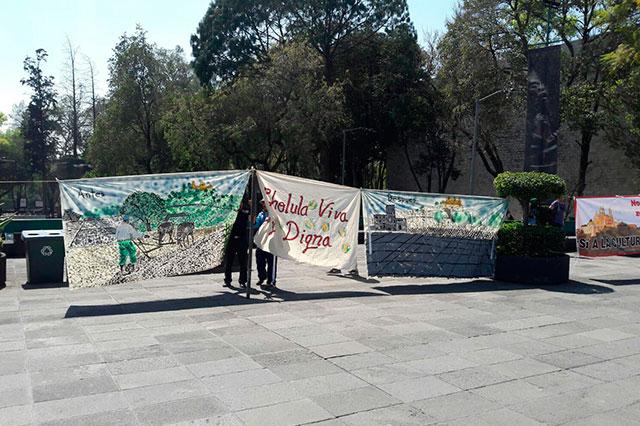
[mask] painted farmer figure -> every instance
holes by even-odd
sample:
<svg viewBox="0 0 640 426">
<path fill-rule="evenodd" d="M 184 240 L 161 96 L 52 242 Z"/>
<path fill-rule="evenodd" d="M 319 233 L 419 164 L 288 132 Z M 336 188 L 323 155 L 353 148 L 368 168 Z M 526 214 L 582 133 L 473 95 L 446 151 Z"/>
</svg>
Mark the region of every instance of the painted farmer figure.
<svg viewBox="0 0 640 426">
<path fill-rule="evenodd" d="M 274 264 L 274 255 L 257 247 L 256 249 L 256 264 L 259 280 L 257 285 L 261 286 L 266 282 L 267 287 L 276 286 L 276 278 Z M 261 209 L 256 218 L 254 225 L 254 230 L 256 231 L 268 220 L 268 213 L 264 199 L 261 202 Z"/>
<path fill-rule="evenodd" d="M 225 256 L 225 269 L 224 286 L 230 286 L 232 279 L 232 265 L 237 255 L 240 267 L 240 273 L 238 281 L 241 287 L 245 287 L 247 282 L 247 265 L 248 243 L 248 229 L 250 210 L 250 204 L 246 196 L 242 201 L 235 221 L 231 230 Z"/>
<path fill-rule="evenodd" d="M 128 260 L 133 267 L 136 268 L 137 258 L 137 249 L 133 242 L 134 239 L 142 238 L 144 235 L 135 229 L 129 222 L 129 216 L 125 215 L 122 222 L 117 227 L 115 232 L 116 240 L 118 241 L 119 251 L 119 263 L 121 272 L 124 272 Z"/>
</svg>

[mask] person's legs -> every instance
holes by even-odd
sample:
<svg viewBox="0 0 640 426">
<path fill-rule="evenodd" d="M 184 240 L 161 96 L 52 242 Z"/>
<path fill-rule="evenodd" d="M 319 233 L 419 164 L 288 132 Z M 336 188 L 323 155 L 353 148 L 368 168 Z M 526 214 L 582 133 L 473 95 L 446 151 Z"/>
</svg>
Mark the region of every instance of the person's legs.
<svg viewBox="0 0 640 426">
<path fill-rule="evenodd" d="M 262 284 L 265 280 L 269 281 L 267 278 L 267 273 L 266 269 L 267 261 L 267 255 L 270 253 L 265 252 L 257 247 L 256 252 L 256 266 L 258 274 L 258 278 L 259 280 L 258 285 Z"/>
<path fill-rule="evenodd" d="M 248 245 L 245 243 L 239 243 L 237 246 L 237 253 L 238 259 L 240 263 L 240 270 L 239 283 L 243 285 L 247 284 L 247 255 Z"/>
<path fill-rule="evenodd" d="M 127 261 L 128 255 L 128 248 L 126 244 L 127 241 L 118 241 L 119 255 L 119 262 L 120 270 L 123 271 Z"/>
<path fill-rule="evenodd" d="M 230 285 L 232 281 L 232 268 L 235 257 L 235 253 L 237 249 L 237 244 L 233 236 L 229 241 L 227 247 L 225 258 L 225 274 L 224 281 L 225 285 Z"/>
<path fill-rule="evenodd" d="M 270 286 L 271 285 L 275 284 L 274 263 L 274 258 L 273 254 L 267 252 L 263 252 L 265 253 L 265 258 L 267 269 L 266 273 L 267 278 L 267 282 Z"/>
<path fill-rule="evenodd" d="M 129 255 L 130 263 L 135 266 L 133 267 L 135 268 L 137 264 L 137 248 L 133 242 L 134 241 L 129 241 Z"/>
</svg>

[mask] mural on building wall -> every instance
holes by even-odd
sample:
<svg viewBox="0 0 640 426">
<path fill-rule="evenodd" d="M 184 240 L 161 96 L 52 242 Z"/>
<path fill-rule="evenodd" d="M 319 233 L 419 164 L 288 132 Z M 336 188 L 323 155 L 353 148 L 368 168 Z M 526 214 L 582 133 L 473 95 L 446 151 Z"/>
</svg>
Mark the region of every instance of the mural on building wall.
<svg viewBox="0 0 640 426">
<path fill-rule="evenodd" d="M 560 124 L 560 86 L 561 50 L 560 46 L 550 46 L 531 50 L 528 54 L 528 84 L 525 158 L 524 171 L 537 171 L 551 173 L 557 173 L 558 151 L 557 147 Z"/>
<path fill-rule="evenodd" d="M 207 270 L 221 264 L 229 227 L 233 224 L 249 177 L 248 171 L 225 171 L 87 179 L 60 181 L 61 202 L 65 232 L 65 244 L 68 279 L 71 287 L 86 287 L 115 284 L 159 277 L 171 276 Z"/>
</svg>

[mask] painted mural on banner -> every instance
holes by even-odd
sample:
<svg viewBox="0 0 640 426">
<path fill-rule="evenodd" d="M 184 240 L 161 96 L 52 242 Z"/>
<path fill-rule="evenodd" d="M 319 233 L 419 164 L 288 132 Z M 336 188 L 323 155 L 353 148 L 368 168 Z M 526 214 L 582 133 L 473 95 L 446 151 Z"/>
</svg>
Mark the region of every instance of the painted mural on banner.
<svg viewBox="0 0 640 426">
<path fill-rule="evenodd" d="M 501 198 L 370 190 L 363 190 L 364 221 L 367 238 L 367 263 L 369 275 L 470 277 L 489 276 L 493 274 L 493 241 L 507 211 L 508 202 Z"/>
<path fill-rule="evenodd" d="M 186 173 L 87 179 L 59 181 L 65 233 L 65 243 L 68 278 L 71 287 L 87 287 L 118 284 L 126 282 L 198 272 L 213 268 L 222 262 L 228 232 L 234 221 L 250 175 L 248 171 L 223 171 L 215 172 Z"/>
<path fill-rule="evenodd" d="M 360 211 L 360 193 L 358 189 L 307 179 L 268 172 L 257 171 L 256 176 L 270 218 L 256 233 L 254 241 L 258 247 L 280 257 L 323 267 L 350 270 L 356 268 L 356 253 L 358 226 Z"/>
<path fill-rule="evenodd" d="M 579 256 L 606 256 L 636 254 L 640 254 L 640 195 L 638 196 L 601 197 L 576 197 L 576 240 Z"/>
</svg>

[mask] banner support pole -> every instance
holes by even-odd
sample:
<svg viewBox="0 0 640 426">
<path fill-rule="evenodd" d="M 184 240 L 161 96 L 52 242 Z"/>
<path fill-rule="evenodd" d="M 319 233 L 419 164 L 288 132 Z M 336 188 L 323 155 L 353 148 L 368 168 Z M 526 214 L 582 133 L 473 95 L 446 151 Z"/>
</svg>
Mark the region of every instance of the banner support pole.
<svg viewBox="0 0 640 426">
<path fill-rule="evenodd" d="M 248 244 L 247 274 L 246 293 L 246 298 L 250 299 L 251 290 L 252 272 L 253 244 L 254 231 L 253 224 L 256 214 L 257 195 L 256 188 L 256 170 L 252 165 L 250 172 L 250 185 L 251 199 L 250 211 L 248 221 L 248 233 L 249 237 Z"/>
</svg>

